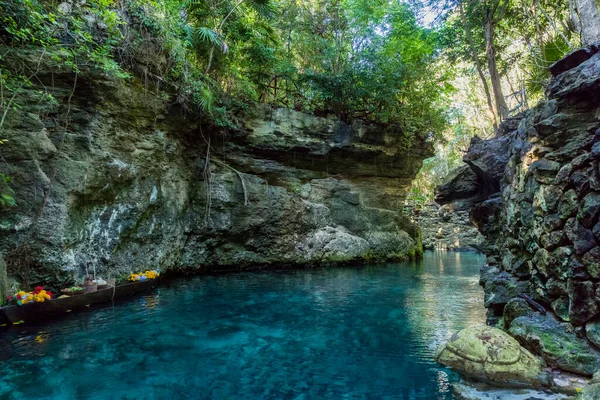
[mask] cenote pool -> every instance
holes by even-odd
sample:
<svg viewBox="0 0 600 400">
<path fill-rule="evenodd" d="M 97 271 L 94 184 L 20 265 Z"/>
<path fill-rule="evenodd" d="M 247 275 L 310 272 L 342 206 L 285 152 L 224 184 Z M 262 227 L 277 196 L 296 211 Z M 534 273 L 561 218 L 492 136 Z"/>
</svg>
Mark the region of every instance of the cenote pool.
<svg viewBox="0 0 600 400">
<path fill-rule="evenodd" d="M 429 252 L 418 262 L 357 267 L 242 273 L 181 279 L 165 283 L 150 293 L 43 323 L 26 323 L 0 331 L 0 399 L 7 399 L 291 399 L 452 399 L 451 384 L 460 378 L 431 360 L 436 347 L 458 329 L 484 321 L 483 292 L 478 285 L 479 269 L 485 257 L 472 253 Z"/>
</svg>

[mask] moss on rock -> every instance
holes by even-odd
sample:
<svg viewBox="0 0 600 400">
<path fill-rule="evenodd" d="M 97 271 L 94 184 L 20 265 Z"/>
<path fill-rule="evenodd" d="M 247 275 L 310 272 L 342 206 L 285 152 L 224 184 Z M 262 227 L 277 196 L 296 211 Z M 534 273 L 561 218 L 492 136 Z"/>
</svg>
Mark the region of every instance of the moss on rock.
<svg viewBox="0 0 600 400">
<path fill-rule="evenodd" d="M 464 329 L 453 335 L 451 339 L 439 349 L 435 357 L 438 362 L 476 379 L 492 383 L 509 386 L 527 386 L 540 387 L 549 385 L 549 377 L 543 368 L 544 363 L 524 348 L 508 334 L 499 329 L 486 326 L 478 326 Z"/>
</svg>

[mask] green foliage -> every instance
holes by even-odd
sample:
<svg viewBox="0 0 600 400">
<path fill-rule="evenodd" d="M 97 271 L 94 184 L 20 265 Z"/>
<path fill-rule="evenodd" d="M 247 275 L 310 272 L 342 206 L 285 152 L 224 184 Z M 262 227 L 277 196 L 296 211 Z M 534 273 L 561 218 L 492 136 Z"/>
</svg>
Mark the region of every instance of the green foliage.
<svg viewBox="0 0 600 400">
<path fill-rule="evenodd" d="M 569 52 L 570 48 L 564 39 L 560 36 L 553 36 L 542 42 L 540 47 L 535 49 L 532 55 L 526 60 L 525 67 L 529 72 L 526 79 L 526 86 L 528 90 L 532 95 L 537 94 L 542 94 L 549 82 L 551 76 L 548 67 L 565 56 Z"/>
<path fill-rule="evenodd" d="M 452 169 L 461 164 L 462 155 L 468 148 L 470 138 L 475 135 L 484 138 L 493 137 L 497 114 L 496 101 L 489 63 L 489 44 L 485 34 L 486 23 L 492 27 L 494 55 L 500 77 L 495 85 L 507 104 L 508 115 L 516 115 L 532 106 L 544 96 L 544 91 L 550 79 L 548 67 L 580 44 L 567 0 L 416 0 L 414 4 L 421 17 L 436 17 L 431 24 L 439 27 L 438 38 L 446 67 L 455 73 L 453 84 L 456 90 L 449 94 L 452 100 L 449 109 L 451 128 L 443 132 L 444 144 L 437 147 L 435 157 L 425 161 L 422 169 L 413 184 L 414 192 L 409 194 L 408 202 L 419 203 L 423 195 L 432 201 L 434 188 L 443 182 L 444 178 Z M 489 102 L 485 92 L 486 84 L 490 93 Z"/>
<path fill-rule="evenodd" d="M 413 209 L 419 209 L 423 207 L 427 203 L 433 200 L 433 192 L 429 191 L 425 192 L 417 185 L 413 185 L 408 195 L 407 194 L 406 202 L 411 205 Z"/>
<path fill-rule="evenodd" d="M 70 10 L 58 10 L 57 3 L 38 0 L 8 0 L 0 7 L 0 19 L 4 27 L 0 37 L 5 44 L 14 47 L 43 47 L 49 50 L 55 62 L 81 74 L 93 68 L 119 78 L 126 78 L 141 64 L 146 66 L 141 78 L 156 82 L 157 90 L 166 90 L 173 94 L 175 101 L 191 112 L 200 111 L 226 126 L 233 122 L 224 121 L 222 110 L 229 107 L 232 98 L 247 105 L 258 101 L 321 114 L 333 113 L 345 119 L 358 118 L 381 122 L 395 122 L 401 126 L 406 144 L 410 145 L 415 137 L 436 139 L 447 124 L 446 105 L 450 72 L 437 67 L 439 43 L 437 32 L 419 25 L 409 5 L 396 2 L 357 0 L 122 0 L 118 13 L 115 1 L 97 0 L 73 4 Z"/>
<path fill-rule="evenodd" d="M 437 138 L 447 124 L 446 97 L 451 88 L 447 83 L 450 71 L 439 69 L 437 63 L 438 38 L 436 31 L 420 27 L 411 8 L 405 4 L 393 2 L 357 0 L 333 1 L 291 1 L 281 0 L 283 14 L 277 25 L 284 42 L 283 49 L 287 51 L 280 55 L 270 75 L 269 85 L 263 85 L 263 96 L 288 107 L 320 113 L 332 113 L 348 119 L 359 118 L 382 122 L 395 122 L 400 124 L 408 144 L 414 137 Z"/>
<path fill-rule="evenodd" d="M 565 0 L 437 0 L 401 2 L 380 0 L 121 0 L 93 0 L 72 3 L 72 10 L 59 10 L 56 2 L 37 0 L 5 0 L 0 6 L 0 40 L 5 47 L 45 48 L 55 64 L 79 74 L 99 71 L 117 78 L 129 78 L 133 71 L 162 97 L 192 113 L 202 113 L 219 127 L 235 127 L 234 113 L 257 101 L 325 115 L 334 114 L 346 120 L 357 119 L 398 123 L 402 132 L 402 141 L 408 148 L 416 138 L 447 141 L 448 145 L 440 150 L 447 159 L 425 165 L 432 171 L 447 168 L 456 156 L 451 144 L 473 135 L 489 136 L 492 125 L 475 66 L 475 60 L 486 68 L 486 41 L 483 28 L 487 13 L 494 8 L 494 19 L 496 56 L 504 93 L 514 114 L 529 106 L 527 101 L 541 96 L 548 77 L 547 67 L 578 44 Z M 31 77 L 21 71 L 0 71 L 5 92 L 14 93 L 31 84 Z M 418 19 L 424 9 L 438 12 L 440 17 L 428 27 Z M 3 96 L 3 110 L 21 105 Z M 465 20 L 470 29 L 473 47 L 467 39 Z M 459 16 L 459 4 L 463 5 L 464 19 Z M 430 192 L 423 184 L 422 193 Z"/>
<path fill-rule="evenodd" d="M 124 78 L 130 77 L 128 73 L 122 70 L 112 57 L 112 52 L 122 39 L 120 27 L 123 23 L 115 10 L 111 9 L 114 2 L 107 0 L 95 0 L 87 2 L 85 12 L 65 14 L 56 9 L 53 3 L 36 0 L 6 0 L 0 6 L 0 22 L 4 26 L 0 30 L 0 36 L 5 45 L 24 47 L 40 47 L 52 54 L 53 60 L 62 65 L 70 68 L 75 72 L 79 72 L 79 66 L 92 66 L 100 69 L 108 75 Z"/>
<path fill-rule="evenodd" d="M 10 185 L 12 181 L 12 177 L 9 176 L 3 173 L 0 173 L 0 206 L 4 207 L 9 206 L 16 206 L 16 202 L 14 198 L 14 192 Z"/>
<path fill-rule="evenodd" d="M 12 206 L 16 206 L 16 202 L 14 198 L 14 190 L 10 187 L 10 183 L 12 183 L 12 177 L 0 172 L 0 207 Z M 4 144 L 8 141 L 0 139 L 0 145 Z"/>
<path fill-rule="evenodd" d="M 549 79 L 548 66 L 579 46 L 581 42 L 571 14 L 568 0 L 487 0 L 483 1 L 465 0 L 431 0 L 426 3 L 440 13 L 442 22 L 441 34 L 444 51 L 453 65 L 464 62 L 474 65 L 474 60 L 466 35 L 465 20 L 470 28 L 477 59 L 484 68 L 485 79 L 489 81 L 486 53 L 487 47 L 484 28 L 487 13 L 495 9 L 493 18 L 495 53 L 506 101 L 513 114 L 525 110 L 541 98 Z M 465 14 L 465 19 L 460 17 L 460 3 Z"/>
<path fill-rule="evenodd" d="M 410 191 L 405 202 L 413 207 L 421 208 L 424 204 L 434 202 L 435 188 L 443 183 L 449 174 L 458 167 L 463 165 L 462 158 L 468 149 L 472 138 L 477 133 L 462 121 L 458 121 L 453 124 L 452 128 L 444 132 L 445 139 L 436 144 L 436 155 L 423 161 L 423 166 L 413 181 Z"/>
</svg>

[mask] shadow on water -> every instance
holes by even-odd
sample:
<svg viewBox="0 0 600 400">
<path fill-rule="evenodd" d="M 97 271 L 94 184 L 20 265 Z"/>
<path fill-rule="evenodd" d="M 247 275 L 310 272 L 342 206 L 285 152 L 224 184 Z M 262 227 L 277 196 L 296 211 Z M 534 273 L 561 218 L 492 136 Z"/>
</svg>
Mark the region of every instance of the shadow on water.
<svg viewBox="0 0 600 400">
<path fill-rule="evenodd" d="M 122 399 L 153 398 L 248 399 L 451 399 L 451 385 L 458 377 L 432 360 L 436 347 L 462 327 L 484 322 L 483 293 L 478 285 L 479 269 L 485 257 L 474 253 L 427 252 L 422 260 L 397 264 L 381 264 L 359 267 L 254 272 L 198 277 L 174 280 L 146 294 L 47 322 L 20 325 L 0 333 L 0 398 L 36 397 L 41 398 Z"/>
</svg>

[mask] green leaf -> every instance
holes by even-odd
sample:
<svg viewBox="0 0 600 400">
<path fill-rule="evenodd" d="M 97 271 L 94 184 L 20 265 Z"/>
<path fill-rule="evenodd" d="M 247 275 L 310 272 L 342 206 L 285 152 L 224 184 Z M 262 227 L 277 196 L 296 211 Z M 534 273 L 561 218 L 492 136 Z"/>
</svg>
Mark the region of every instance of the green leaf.
<svg viewBox="0 0 600 400">
<path fill-rule="evenodd" d="M 195 30 L 196 38 L 201 42 L 206 42 L 217 46 L 221 46 L 221 41 L 217 32 L 207 27 L 200 27 Z"/>
</svg>

